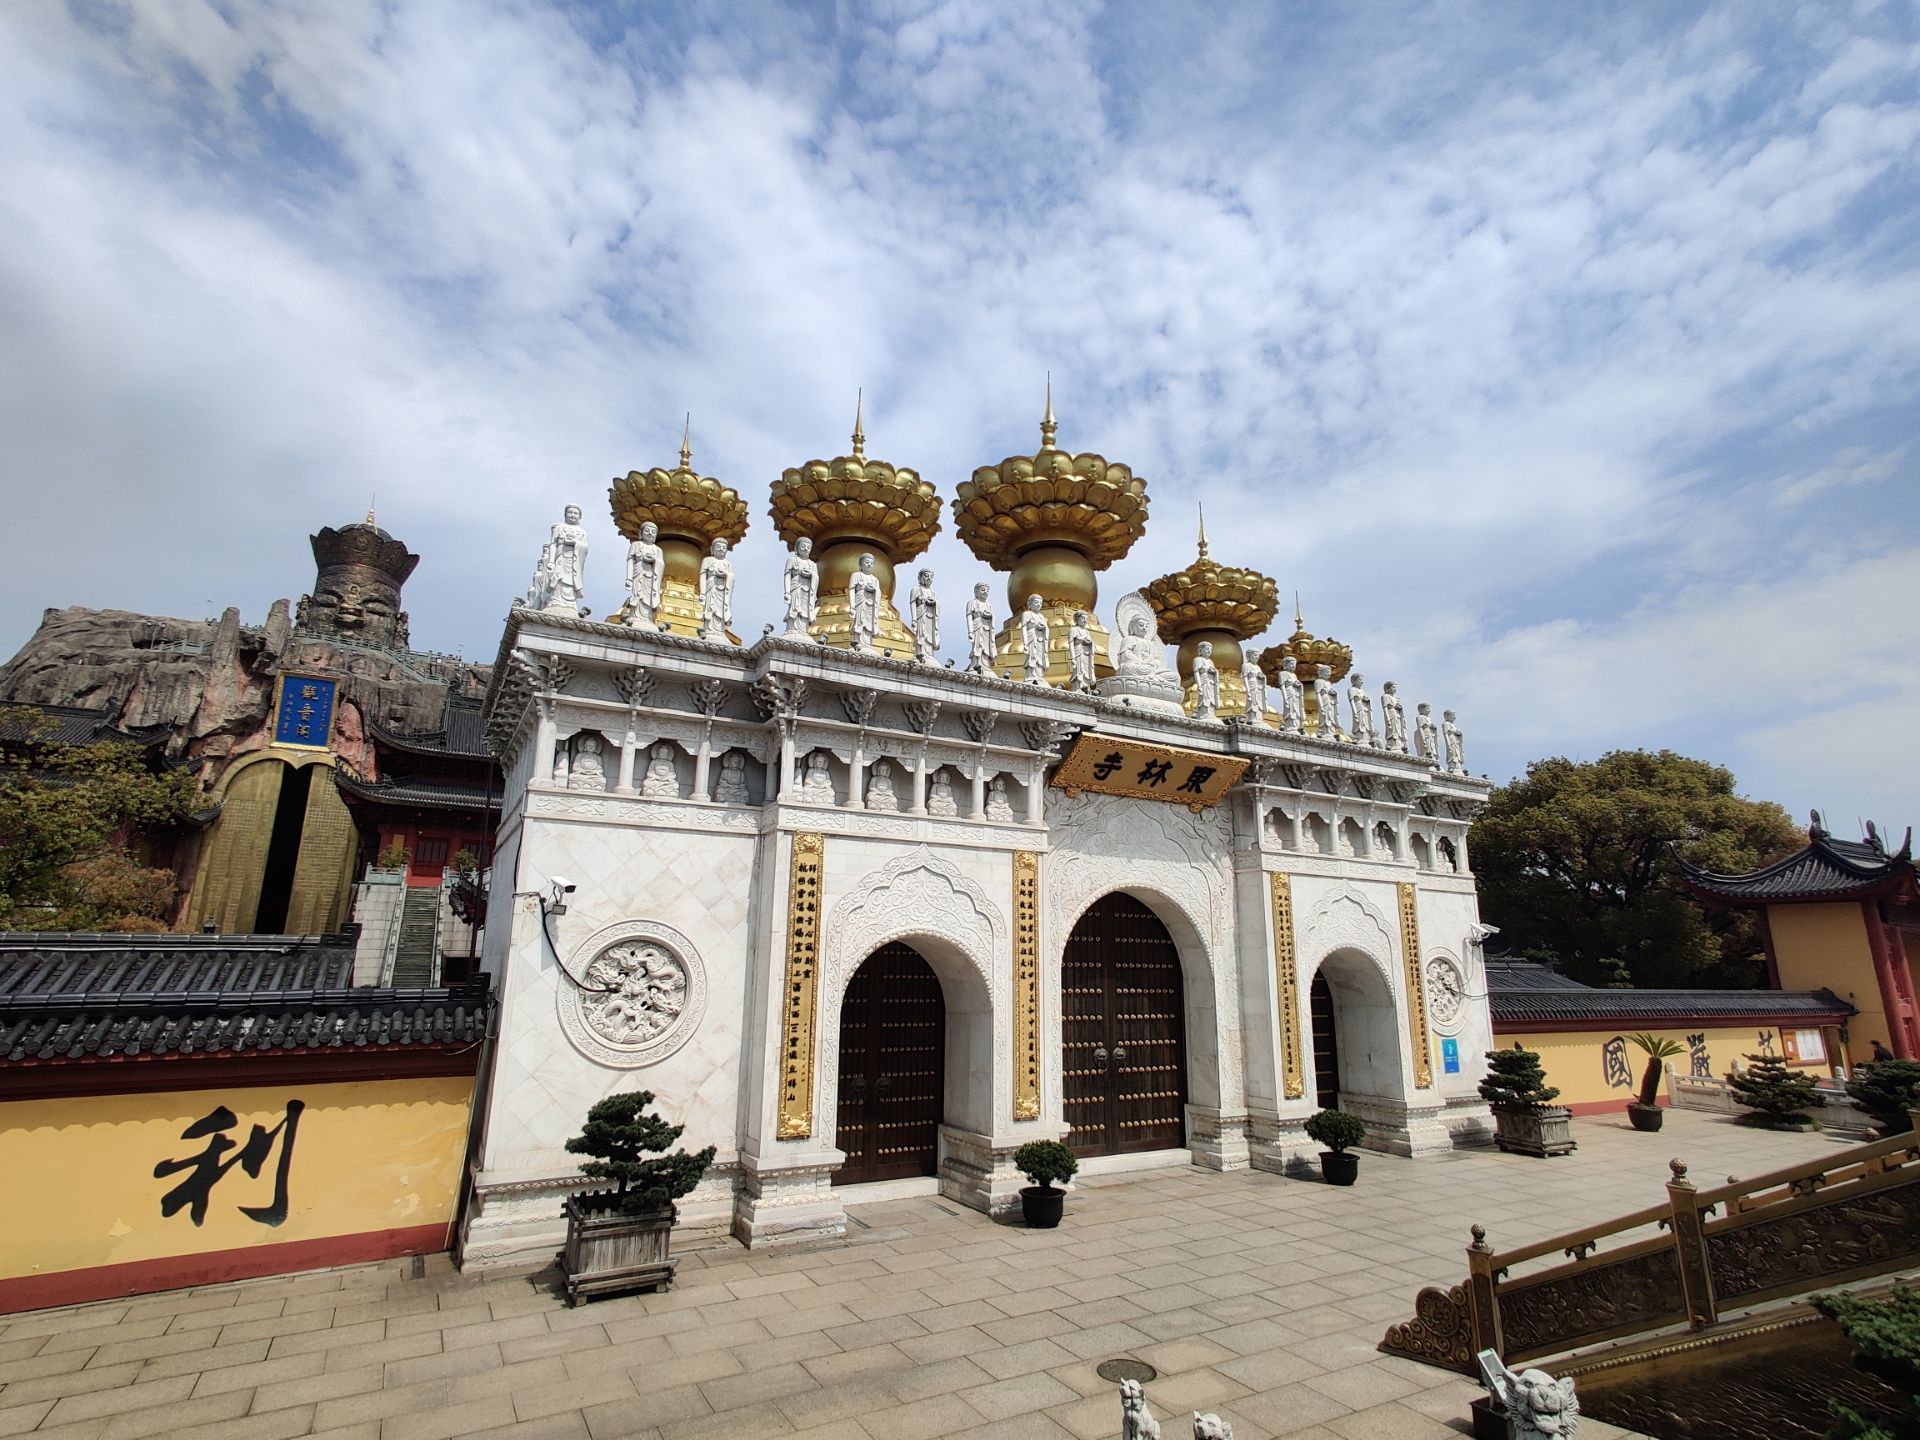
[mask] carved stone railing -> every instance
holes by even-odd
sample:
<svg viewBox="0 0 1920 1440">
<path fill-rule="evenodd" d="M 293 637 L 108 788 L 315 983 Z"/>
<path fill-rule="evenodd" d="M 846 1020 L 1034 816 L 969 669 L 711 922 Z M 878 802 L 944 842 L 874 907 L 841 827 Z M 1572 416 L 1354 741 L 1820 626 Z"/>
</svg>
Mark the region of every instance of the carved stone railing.
<svg viewBox="0 0 1920 1440">
<path fill-rule="evenodd" d="M 1672 1161 L 1666 1203 L 1523 1247 L 1497 1253 L 1487 1243 L 1484 1227 L 1473 1225 L 1466 1281 L 1449 1289 L 1424 1288 L 1415 1299 L 1415 1318 L 1388 1329 L 1380 1350 L 1475 1375 L 1477 1352 L 1492 1348 L 1509 1364 L 1559 1354 L 1584 1346 L 1687 1323 L 1697 1330 L 1715 1324 L 1724 1310 L 1748 1307 L 1920 1264 L 1920 1111 L 1910 1132 L 1850 1149 L 1839 1162 L 1810 1162 L 1701 1192 L 1688 1180 L 1686 1164 Z M 1565 1262 L 1517 1274 L 1519 1267 L 1556 1255 Z"/>
</svg>

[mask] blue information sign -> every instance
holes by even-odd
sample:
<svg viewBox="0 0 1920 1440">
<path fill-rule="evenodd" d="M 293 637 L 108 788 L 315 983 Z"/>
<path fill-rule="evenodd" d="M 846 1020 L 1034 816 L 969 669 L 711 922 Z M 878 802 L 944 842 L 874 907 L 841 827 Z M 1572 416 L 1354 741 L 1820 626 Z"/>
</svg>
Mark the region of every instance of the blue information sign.
<svg viewBox="0 0 1920 1440">
<path fill-rule="evenodd" d="M 324 678 L 288 674 L 281 677 L 281 687 L 275 726 L 275 742 L 286 745 L 323 748 L 328 744 L 336 697 L 336 681 Z"/>
<path fill-rule="evenodd" d="M 1441 1042 L 1441 1050 L 1444 1074 L 1460 1074 L 1459 1041 L 1455 1038 L 1443 1038 Z"/>
</svg>

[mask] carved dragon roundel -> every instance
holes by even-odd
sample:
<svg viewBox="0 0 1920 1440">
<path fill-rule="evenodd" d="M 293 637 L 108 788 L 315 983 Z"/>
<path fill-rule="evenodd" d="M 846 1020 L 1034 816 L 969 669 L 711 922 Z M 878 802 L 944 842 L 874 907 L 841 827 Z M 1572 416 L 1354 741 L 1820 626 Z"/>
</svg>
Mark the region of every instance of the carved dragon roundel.
<svg viewBox="0 0 1920 1440">
<path fill-rule="evenodd" d="M 629 921 L 604 929 L 578 948 L 559 981 L 558 1006 L 562 1028 L 576 1048 L 599 1063 L 618 1068 L 636 1068 L 660 1061 L 678 1050 L 697 1028 L 705 1010 L 707 985 L 703 966 L 687 939 L 667 926 L 647 921 Z"/>
</svg>

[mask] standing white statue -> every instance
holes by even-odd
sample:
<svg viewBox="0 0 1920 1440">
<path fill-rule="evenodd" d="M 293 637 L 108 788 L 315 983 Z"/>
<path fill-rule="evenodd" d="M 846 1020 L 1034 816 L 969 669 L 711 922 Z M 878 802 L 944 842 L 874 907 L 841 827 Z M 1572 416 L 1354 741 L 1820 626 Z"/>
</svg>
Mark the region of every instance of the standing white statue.
<svg viewBox="0 0 1920 1440">
<path fill-rule="evenodd" d="M 606 777 L 602 752 L 603 741 L 598 734 L 586 733 L 576 739 L 571 773 L 567 783 L 569 788 L 602 792 L 606 787 Z"/>
<path fill-rule="evenodd" d="M 627 623 L 637 628 L 657 629 L 664 568 L 663 552 L 657 543 L 658 528 L 652 521 L 642 523 L 638 537 L 630 543 L 627 560 L 627 584 L 629 595 Z"/>
<path fill-rule="evenodd" d="M 864 804 L 866 809 L 873 811 L 897 812 L 900 807 L 893 779 L 891 762 L 883 757 L 875 761 L 870 771 Z"/>
<path fill-rule="evenodd" d="M 1355 745 L 1363 745 L 1378 748 L 1378 739 L 1374 732 L 1371 698 L 1365 688 L 1363 675 L 1355 671 L 1351 678 L 1348 702 L 1350 737 Z"/>
<path fill-rule="evenodd" d="M 1438 768 L 1440 762 L 1437 727 L 1432 717 L 1430 703 L 1418 702 L 1415 729 L 1418 755 L 1431 767 Z"/>
<path fill-rule="evenodd" d="M 1303 685 L 1297 673 L 1296 660 L 1291 656 L 1283 658 L 1278 683 L 1281 697 L 1280 728 L 1283 732 L 1297 734 L 1301 732 L 1303 725 L 1304 704 Z"/>
<path fill-rule="evenodd" d="M 1041 596 L 1034 594 L 1029 596 L 1020 618 L 1020 632 L 1024 655 L 1024 668 L 1023 679 L 1028 683 L 1044 685 L 1048 661 L 1049 629 Z"/>
<path fill-rule="evenodd" d="M 847 591 L 853 650 L 862 653 L 872 653 L 879 620 L 880 584 L 874 573 L 875 559 L 871 553 L 863 553 L 859 558 L 857 571 L 850 577 Z"/>
<path fill-rule="evenodd" d="M 1248 661 L 1242 666 L 1241 677 L 1246 696 L 1245 717 L 1249 724 L 1263 724 L 1267 713 L 1266 679 L 1264 674 L 1256 663 Z"/>
<path fill-rule="evenodd" d="M 1011 822 L 1014 817 L 1010 798 L 1004 777 L 997 775 L 990 780 L 985 802 L 985 819 L 997 822 Z"/>
<path fill-rule="evenodd" d="M 749 796 L 745 757 L 737 751 L 729 751 L 723 756 L 714 798 L 718 803 L 743 805 L 749 803 Z"/>
<path fill-rule="evenodd" d="M 1443 712 L 1442 733 L 1445 752 L 1445 767 L 1448 773 L 1466 775 L 1463 748 L 1463 733 L 1457 722 L 1455 712 L 1449 709 Z"/>
<path fill-rule="evenodd" d="M 1384 683 L 1380 700 L 1384 749 L 1404 755 L 1408 753 L 1407 731 L 1403 703 L 1398 695 L 1396 682 L 1389 681 Z"/>
<path fill-rule="evenodd" d="M 801 789 L 801 799 L 809 803 L 830 804 L 836 803 L 828 754 L 823 750 L 814 750 L 807 758 Z"/>
<path fill-rule="evenodd" d="M 581 524 L 582 511 L 577 505 L 567 505 L 563 513 L 563 521 L 552 526 L 549 539 L 542 550 L 528 598 L 529 607 L 554 613 L 579 616 L 584 592 L 584 566 L 588 548 L 588 536 Z"/>
<path fill-rule="evenodd" d="M 969 652 L 967 666 L 968 673 L 986 675 L 993 674 L 994 652 L 994 617 L 992 607 L 988 599 L 989 587 L 984 583 L 975 583 L 973 593 L 965 608 Z"/>
<path fill-rule="evenodd" d="M 1318 710 L 1317 733 L 1318 738 L 1331 741 L 1340 740 L 1338 694 L 1330 680 L 1331 672 L 1329 665 L 1319 664 L 1312 682 L 1313 692 Z"/>
<path fill-rule="evenodd" d="M 1517 1372 L 1508 1367 L 1493 1349 L 1485 1349 L 1477 1357 L 1484 1381 L 1495 1400 L 1506 1412 L 1511 1440 L 1571 1440 L 1577 1434 L 1580 1412 L 1574 1380 L 1570 1377 L 1556 1379 L 1546 1372 L 1531 1368 Z"/>
<path fill-rule="evenodd" d="M 698 592 L 702 615 L 701 639 L 727 643 L 734 583 L 733 565 L 728 558 L 728 542 L 721 537 L 713 540 L 710 555 L 703 559 L 700 567 Z"/>
<path fill-rule="evenodd" d="M 1094 637 L 1085 611 L 1075 610 L 1068 636 L 1068 645 L 1070 676 L 1069 689 L 1082 693 L 1091 692 L 1094 680 Z"/>
<path fill-rule="evenodd" d="M 931 781 L 927 802 L 928 814 L 944 817 L 955 817 L 958 813 L 958 805 L 948 773 L 944 767 L 935 772 Z"/>
<path fill-rule="evenodd" d="M 812 540 L 803 536 L 797 540 L 785 564 L 783 575 L 783 586 L 785 602 L 785 638 L 812 641 L 810 627 L 818 615 L 819 565 L 811 558 Z"/>
<path fill-rule="evenodd" d="M 1193 718 L 1204 720 L 1214 719 L 1218 708 L 1220 692 L 1218 669 L 1212 659 L 1212 641 L 1200 641 L 1192 665 L 1193 693 Z"/>
<path fill-rule="evenodd" d="M 931 569 L 921 569 L 918 573 L 918 582 L 910 594 L 910 611 L 914 641 L 915 659 L 920 663 L 931 665 L 937 663 L 939 604 L 933 585 L 935 575 Z"/>
</svg>

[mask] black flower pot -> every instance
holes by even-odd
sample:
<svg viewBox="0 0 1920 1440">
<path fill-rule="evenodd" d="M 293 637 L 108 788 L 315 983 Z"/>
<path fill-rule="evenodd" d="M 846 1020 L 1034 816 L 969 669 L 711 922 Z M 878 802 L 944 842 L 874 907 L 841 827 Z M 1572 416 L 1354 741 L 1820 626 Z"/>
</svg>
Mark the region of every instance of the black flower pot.
<svg viewBox="0 0 1920 1440">
<path fill-rule="evenodd" d="M 1657 1105 L 1646 1105 L 1636 1102 L 1629 1102 L 1627 1109 L 1630 1121 L 1634 1129 L 1645 1132 L 1656 1132 L 1662 1129 L 1664 1111 Z"/>
<path fill-rule="evenodd" d="M 1024 1186 L 1020 1192 L 1024 1221 L 1029 1228 L 1057 1228 L 1062 1217 L 1065 1191 L 1048 1186 Z"/>
<path fill-rule="evenodd" d="M 1328 1184 L 1346 1186 L 1353 1185 L 1357 1179 L 1359 1158 L 1356 1153 L 1344 1151 L 1321 1151 L 1319 1157 L 1324 1181 Z"/>
</svg>

